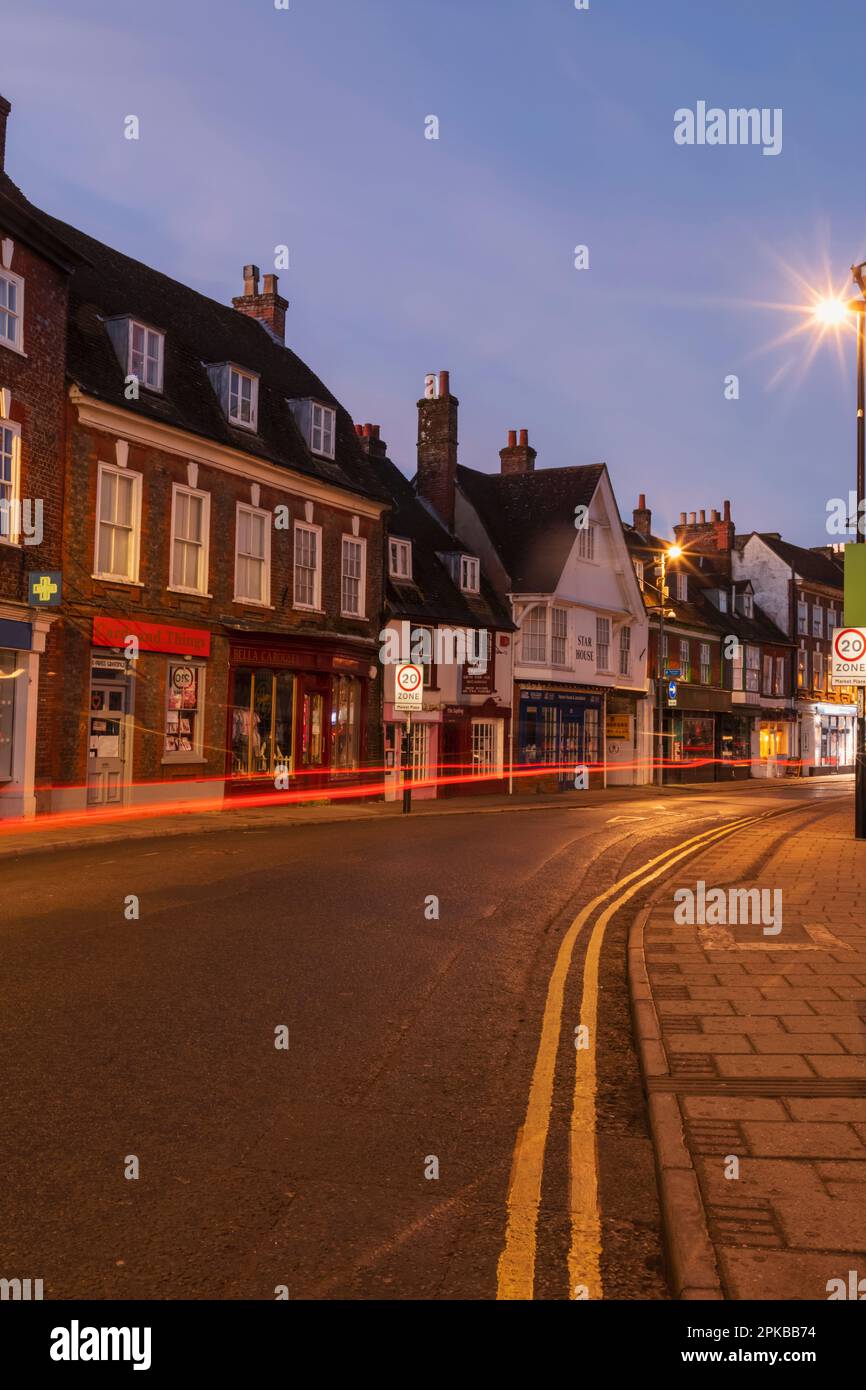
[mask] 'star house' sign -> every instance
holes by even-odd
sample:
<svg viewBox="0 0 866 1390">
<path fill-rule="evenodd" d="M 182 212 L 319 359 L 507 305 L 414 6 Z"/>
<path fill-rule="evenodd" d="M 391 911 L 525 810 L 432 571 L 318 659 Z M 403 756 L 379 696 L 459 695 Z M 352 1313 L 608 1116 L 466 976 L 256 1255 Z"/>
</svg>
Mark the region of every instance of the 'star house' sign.
<svg viewBox="0 0 866 1390">
<path fill-rule="evenodd" d="M 124 648 L 130 636 L 138 639 L 139 650 L 176 653 L 184 655 L 206 657 L 210 655 L 211 643 L 211 632 L 204 629 L 193 629 L 153 623 L 141 620 L 94 616 L 92 644 L 99 647 Z"/>
</svg>

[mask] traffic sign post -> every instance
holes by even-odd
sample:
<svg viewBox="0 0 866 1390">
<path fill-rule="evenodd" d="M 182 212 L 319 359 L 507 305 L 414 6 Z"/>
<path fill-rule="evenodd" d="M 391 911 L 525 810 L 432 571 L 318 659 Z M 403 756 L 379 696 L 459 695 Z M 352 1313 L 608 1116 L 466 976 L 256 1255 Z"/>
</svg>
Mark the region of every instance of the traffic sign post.
<svg viewBox="0 0 866 1390">
<path fill-rule="evenodd" d="M 677 705 L 677 682 L 674 680 L 669 680 L 667 684 L 667 699 L 669 708 Z"/>
<path fill-rule="evenodd" d="M 849 686 L 866 686 L 866 628 L 854 627 L 845 627 L 837 630 L 834 634 L 831 659 L 831 679 L 834 685 Z"/>
<path fill-rule="evenodd" d="M 402 710 L 406 712 L 406 723 L 403 742 L 402 770 L 403 778 L 403 814 L 411 813 L 411 711 L 420 711 L 423 707 L 423 669 L 420 665 L 405 662 L 397 665 L 395 672 L 395 692 L 394 705 L 395 711 Z"/>
</svg>

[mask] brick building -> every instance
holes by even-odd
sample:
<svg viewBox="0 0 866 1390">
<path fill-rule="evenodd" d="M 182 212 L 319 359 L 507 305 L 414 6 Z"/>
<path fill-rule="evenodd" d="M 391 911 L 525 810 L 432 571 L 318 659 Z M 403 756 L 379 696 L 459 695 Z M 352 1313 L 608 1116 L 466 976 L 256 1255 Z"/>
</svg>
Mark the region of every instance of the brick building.
<svg viewBox="0 0 866 1390">
<path fill-rule="evenodd" d="M 419 660 L 424 667 L 423 709 L 412 716 L 410 755 L 413 781 L 428 779 L 430 785 L 414 794 L 429 798 L 464 792 L 501 792 L 508 789 L 508 757 L 511 711 L 511 682 L 514 626 L 505 603 L 497 595 L 476 553 L 416 493 L 410 481 L 389 458 L 377 426 L 359 426 L 363 445 L 377 462 L 378 474 L 392 500 L 387 539 L 388 554 L 385 605 L 386 630 L 405 658 Z M 424 396 L 419 402 L 418 473 L 425 471 L 429 458 L 452 458 L 456 469 L 458 401 L 450 392 L 447 372 L 428 378 Z M 386 796 L 395 798 L 402 790 L 401 757 L 405 715 L 394 709 L 394 663 L 386 663 L 383 672 Z"/>
<path fill-rule="evenodd" d="M 751 578 L 759 602 L 796 645 L 795 700 L 799 756 L 805 774 L 853 771 L 855 759 L 856 715 L 855 690 L 834 686 L 830 678 L 832 640 L 836 628 L 843 625 L 844 582 L 841 556 L 821 547 L 812 550 L 783 541 L 779 533 L 753 533 L 738 538 L 733 557 L 734 573 Z"/>
<path fill-rule="evenodd" d="M 64 381 L 68 282 L 77 256 L 28 204 L 5 170 L 6 127 L 11 105 L 0 96 L 0 818 L 34 814 L 37 783 L 50 781 L 53 733 L 59 720 L 47 671 L 55 664 L 57 643 L 52 628 L 59 610 L 52 605 L 40 611 L 31 601 L 29 573 L 60 571 L 62 538 Z"/>
<path fill-rule="evenodd" d="M 652 515 L 643 494 L 625 535 L 643 587 L 651 617 L 649 670 L 653 679 L 655 730 L 661 708 L 662 742 L 666 782 L 680 782 L 739 779 L 754 776 L 782 775 L 797 769 L 792 691 L 793 643 L 758 603 L 750 580 L 734 575 L 735 532 L 728 501 L 721 511 L 681 513 L 673 535 L 683 554 L 667 564 L 666 595 L 660 593 L 657 566 L 661 553 L 674 543 L 652 533 Z M 659 610 L 663 604 L 666 613 L 663 645 L 659 662 Z M 668 679 L 677 685 L 674 701 L 667 696 Z M 662 697 L 659 703 L 658 680 L 662 681 Z"/>
<path fill-rule="evenodd" d="M 33 214 L 78 255 L 70 286 L 62 564 L 64 592 L 55 676 L 58 705 L 53 787 L 41 797 L 40 807 L 56 809 L 221 797 L 225 793 L 360 786 L 366 762 L 381 762 L 380 684 L 377 658 L 383 578 L 383 514 L 389 504 L 344 409 L 318 377 L 284 343 L 286 304 L 275 277 L 246 266 L 242 294 L 226 307 L 43 214 Z"/>
</svg>

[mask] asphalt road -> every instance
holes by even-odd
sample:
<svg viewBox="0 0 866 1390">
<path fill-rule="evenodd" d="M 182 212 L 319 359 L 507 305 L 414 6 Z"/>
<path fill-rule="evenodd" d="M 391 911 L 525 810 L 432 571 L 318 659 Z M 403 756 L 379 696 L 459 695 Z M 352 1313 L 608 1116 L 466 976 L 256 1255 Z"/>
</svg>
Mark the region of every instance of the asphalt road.
<svg viewBox="0 0 866 1390">
<path fill-rule="evenodd" d="M 514 1150 L 527 1113 L 551 973 L 565 932 L 590 897 L 676 842 L 736 817 L 836 793 L 838 789 L 797 784 L 755 790 L 647 798 L 609 806 L 197 834 L 36 855 L 0 864 L 0 968 L 3 980 L 0 1222 L 3 1277 L 43 1278 L 45 1298 L 273 1299 L 282 1285 L 292 1299 L 494 1299 L 505 1233 Z M 640 894 L 608 925 L 599 960 L 596 1105 L 602 1274 L 607 1298 L 667 1298 L 653 1162 L 629 1020 L 624 943 Z M 534 1297 L 569 1298 L 569 1127 L 586 942 L 579 945 L 564 983 L 534 1255 Z M 139 899 L 139 918 L 127 919 L 129 895 Z M 288 1048 L 274 1046 L 281 1027 L 288 1028 Z"/>
</svg>

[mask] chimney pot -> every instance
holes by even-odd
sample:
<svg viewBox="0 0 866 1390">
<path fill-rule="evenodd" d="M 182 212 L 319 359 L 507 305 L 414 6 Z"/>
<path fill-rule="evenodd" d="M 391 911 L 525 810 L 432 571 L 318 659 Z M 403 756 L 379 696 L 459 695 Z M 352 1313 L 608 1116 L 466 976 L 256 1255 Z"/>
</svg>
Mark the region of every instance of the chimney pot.
<svg viewBox="0 0 866 1390">
<path fill-rule="evenodd" d="M 0 175 L 5 171 L 5 153 L 7 122 L 11 109 L 11 103 L 0 95 Z"/>
<path fill-rule="evenodd" d="M 699 515 L 699 521 L 701 525 L 706 524 L 706 513 L 704 509 L 701 509 Z"/>
<path fill-rule="evenodd" d="M 357 436 L 362 437 L 363 435 L 363 424 L 356 423 L 354 426 L 355 431 Z"/>
<path fill-rule="evenodd" d="M 638 507 L 639 510 L 646 510 L 646 494 L 639 494 Z"/>
<path fill-rule="evenodd" d="M 716 523 L 720 521 L 720 514 L 717 509 L 713 509 L 710 515 L 710 519 L 712 523 Z"/>
<path fill-rule="evenodd" d="M 258 293 L 260 270 L 255 264 L 249 264 L 244 266 L 243 274 L 244 282 L 244 295 L 257 295 Z"/>
<path fill-rule="evenodd" d="M 278 277 L 274 274 L 266 274 L 264 278 L 264 292 L 259 294 L 259 268 L 253 264 L 244 265 L 244 294 L 232 299 L 233 306 L 237 311 L 257 320 L 263 324 L 280 343 L 285 341 L 285 316 L 288 303 L 277 291 Z"/>
<path fill-rule="evenodd" d="M 263 286 L 263 290 L 264 294 L 277 294 L 278 276 L 272 272 L 264 275 Z"/>
<path fill-rule="evenodd" d="M 688 514 L 688 524 L 693 527 L 696 523 L 696 513 L 693 511 Z"/>
<path fill-rule="evenodd" d="M 528 447 L 528 430 L 524 428 L 519 431 L 519 443 L 521 447 Z"/>
<path fill-rule="evenodd" d="M 439 397 L 447 397 L 450 393 L 450 375 L 449 371 L 440 371 L 439 376 L 439 387 L 438 391 Z"/>
<path fill-rule="evenodd" d="M 517 431 L 512 429 L 508 431 L 507 447 L 512 448 L 516 447 L 517 441 Z"/>
<path fill-rule="evenodd" d="M 724 516 L 723 518 L 725 522 L 731 522 L 731 504 L 729 500 L 725 500 L 723 504 L 724 512 Z"/>
</svg>

